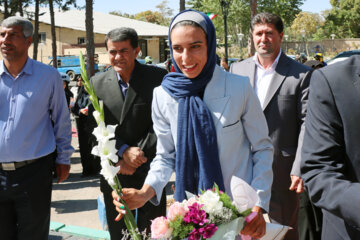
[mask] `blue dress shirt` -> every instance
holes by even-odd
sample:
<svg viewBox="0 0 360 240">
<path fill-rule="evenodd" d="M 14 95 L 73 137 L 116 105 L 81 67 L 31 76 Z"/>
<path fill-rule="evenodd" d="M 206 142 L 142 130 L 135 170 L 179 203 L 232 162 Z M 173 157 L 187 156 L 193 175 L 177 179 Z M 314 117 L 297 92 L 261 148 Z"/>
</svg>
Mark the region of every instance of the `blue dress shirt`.
<svg viewBox="0 0 360 240">
<path fill-rule="evenodd" d="M 14 78 L 8 72 L 2 60 L 0 62 L 0 162 L 19 162 L 39 158 L 48 155 L 57 149 L 57 157 L 56 162 L 60 164 L 70 164 L 70 158 L 74 150 L 71 145 L 71 139 L 72 135 L 70 118 L 63 87 L 63 83 L 57 70 L 34 60 L 28 58 L 23 70 Z"/>
</svg>

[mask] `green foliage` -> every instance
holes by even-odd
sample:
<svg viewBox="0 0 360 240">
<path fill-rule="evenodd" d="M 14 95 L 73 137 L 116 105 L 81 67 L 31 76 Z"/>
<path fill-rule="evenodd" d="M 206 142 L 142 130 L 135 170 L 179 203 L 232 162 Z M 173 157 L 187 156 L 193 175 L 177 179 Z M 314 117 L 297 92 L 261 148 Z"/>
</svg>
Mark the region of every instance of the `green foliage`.
<svg viewBox="0 0 360 240">
<path fill-rule="evenodd" d="M 258 12 L 269 12 L 277 15 L 281 17 L 283 21 L 286 26 L 290 26 L 295 18 L 297 14 L 301 12 L 300 6 L 304 4 L 304 0 L 258 0 Z"/>
<path fill-rule="evenodd" d="M 192 231 L 194 229 L 194 225 L 192 224 L 186 224 L 186 226 L 183 222 L 183 216 L 178 216 L 174 221 L 170 221 L 169 226 L 169 227 L 173 229 L 172 236 L 179 239 L 184 239 L 186 238 L 188 233 Z"/>
<path fill-rule="evenodd" d="M 143 21 L 157 24 L 166 26 L 169 25 L 169 18 L 164 18 L 162 14 L 160 12 L 147 10 L 139 13 L 135 15 L 135 19 Z"/>
<path fill-rule="evenodd" d="M 250 2 L 249 0 L 231 0 L 227 17 L 228 35 L 233 36 L 229 41 L 229 45 L 234 44 L 240 44 L 236 34 L 244 33 L 243 42 L 247 42 L 249 35 L 250 23 L 251 19 Z M 304 0 L 257 0 L 258 12 L 271 12 L 279 15 L 284 21 L 285 25 L 290 26 L 298 13 L 301 11 L 299 7 L 303 4 Z M 189 0 L 187 3 L 188 7 L 207 13 L 208 12 L 218 14 L 218 16 L 212 20 L 215 26 L 218 40 L 220 38 L 220 43 L 224 43 L 224 17 L 221 11 L 220 2 L 219 0 Z"/>
<path fill-rule="evenodd" d="M 316 36 L 321 37 L 322 33 L 321 28 L 324 24 L 324 21 L 320 15 L 316 13 L 304 12 L 299 12 L 301 13 L 297 14 L 291 26 L 288 30 L 288 34 L 290 35 L 290 39 L 295 40 L 302 40 L 302 36 L 301 31 L 305 30 L 305 38 L 309 40 L 309 39 L 313 39 Z"/>
<path fill-rule="evenodd" d="M 331 0 L 332 9 L 328 13 L 326 17 L 326 23 L 324 27 L 324 33 L 329 39 L 331 34 L 336 34 L 336 38 L 356 38 L 360 37 L 360 0 Z"/>
<path fill-rule="evenodd" d="M 147 10 L 133 15 L 121 12 L 122 11 L 112 11 L 108 13 L 110 14 L 138 20 L 148 22 L 165 26 L 168 26 L 171 20 L 173 14 L 173 10 L 169 7 L 168 6 L 168 0 L 164 0 L 155 7 L 159 10 L 155 11 Z"/>
</svg>

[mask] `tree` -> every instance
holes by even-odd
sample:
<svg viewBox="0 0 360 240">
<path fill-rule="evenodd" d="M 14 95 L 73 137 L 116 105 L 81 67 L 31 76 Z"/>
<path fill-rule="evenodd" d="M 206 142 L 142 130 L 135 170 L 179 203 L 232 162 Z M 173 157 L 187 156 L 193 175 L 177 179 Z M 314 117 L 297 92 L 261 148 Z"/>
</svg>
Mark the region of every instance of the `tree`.
<svg viewBox="0 0 360 240">
<path fill-rule="evenodd" d="M 331 0 L 332 9 L 331 9 L 326 17 L 326 22 L 324 26 L 324 34 L 329 38 L 331 34 L 336 34 L 336 38 L 353 38 L 360 37 L 360 0 Z"/>
<path fill-rule="evenodd" d="M 109 12 L 109 14 L 115 15 L 128 18 L 133 19 L 135 19 L 135 15 L 132 15 L 127 13 L 123 13 L 120 11 L 113 11 Z"/>
<path fill-rule="evenodd" d="M 148 22 L 163 25 L 167 25 L 165 24 L 169 21 L 166 19 L 164 19 L 164 18 L 160 12 L 148 10 L 146 11 L 145 11 L 138 13 L 135 15 L 135 19 Z"/>
<path fill-rule="evenodd" d="M 4 19 L 10 16 L 14 16 L 17 12 L 18 14 L 19 12 L 20 16 L 24 16 L 24 12 L 23 9 L 29 6 L 29 4 L 33 1 L 29 0 L 3 0 L 1 1 L 0 2 L 2 6 L 3 4 L 4 8 Z"/>
<path fill-rule="evenodd" d="M 185 0 L 180 0 L 179 4 L 180 2 L 179 12 L 186 10 L 185 9 Z"/>
<path fill-rule="evenodd" d="M 86 0 L 86 21 L 85 19 L 86 25 L 86 45 L 87 69 L 88 77 L 92 77 L 95 73 L 94 66 L 94 58 L 95 50 L 94 41 L 93 20 L 93 0 Z"/>
<path fill-rule="evenodd" d="M 300 40 L 302 39 L 302 35 L 300 34 L 302 30 L 305 30 L 305 35 L 306 39 L 312 39 L 316 38 L 316 34 L 318 34 L 320 29 L 324 26 L 324 20 L 320 15 L 316 13 L 304 12 L 299 12 L 301 13 L 297 14 L 288 32 L 292 39 Z"/>
<path fill-rule="evenodd" d="M 35 14 L 34 27 L 33 44 L 33 59 L 36 60 L 37 60 L 38 47 L 39 37 L 38 39 L 39 31 L 39 10 L 40 0 L 35 0 Z"/>
<path fill-rule="evenodd" d="M 255 48 L 253 38 L 252 39 L 251 29 L 249 29 L 249 34 L 248 43 L 249 41 L 248 48 L 248 52 L 249 56 L 253 56 L 255 53 Z M 257 0 L 250 0 L 250 7 L 251 15 L 251 19 L 255 18 L 254 17 L 257 13 L 257 8 L 258 4 Z"/>
<path fill-rule="evenodd" d="M 291 25 L 297 14 L 301 12 L 301 11 L 300 7 L 304 4 L 304 0 L 257 0 L 258 7 L 257 11 L 260 12 L 270 12 L 277 15 L 281 17 L 284 23 L 284 25 L 289 26 Z"/>
<path fill-rule="evenodd" d="M 50 0 L 48 1 L 50 13 L 51 27 L 52 45 L 52 59 L 53 67 L 57 68 L 57 60 L 56 37 L 55 26 L 54 9 L 53 0 Z"/>
<path fill-rule="evenodd" d="M 244 33 L 244 40 L 250 36 L 249 29 L 251 18 L 258 12 L 263 12 L 265 11 L 277 14 L 283 19 L 285 25 L 290 26 L 295 17 L 300 11 L 300 7 L 304 1 L 302 0 L 233 0 L 231 5 L 230 5 L 228 18 L 227 18 L 229 29 L 228 28 L 229 35 L 235 36 L 239 33 Z M 210 12 L 220 15 L 213 20 L 216 30 L 218 38 L 224 41 L 223 37 L 224 33 L 224 23 L 219 20 L 223 17 L 220 10 L 219 0 L 188 0 L 187 3 L 189 7 L 203 12 Z M 254 52 L 254 50 L 250 50 L 250 54 Z M 250 45 L 251 49 L 255 48 Z M 251 40 L 248 41 L 252 44 Z"/>
<path fill-rule="evenodd" d="M 156 6 L 157 10 L 158 8 L 161 15 L 162 15 L 165 21 L 164 22 L 162 25 L 164 25 L 168 26 L 170 24 L 171 18 L 173 14 L 173 9 L 171 9 L 168 5 L 168 0 L 163 0 L 161 3 Z"/>
</svg>

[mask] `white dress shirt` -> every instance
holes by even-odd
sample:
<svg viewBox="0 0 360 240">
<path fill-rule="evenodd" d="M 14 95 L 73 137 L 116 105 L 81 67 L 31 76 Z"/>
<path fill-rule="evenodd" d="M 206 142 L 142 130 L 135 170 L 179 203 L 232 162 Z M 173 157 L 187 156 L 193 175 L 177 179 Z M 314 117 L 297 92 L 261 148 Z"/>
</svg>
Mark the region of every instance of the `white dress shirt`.
<svg viewBox="0 0 360 240">
<path fill-rule="evenodd" d="M 278 63 L 281 53 L 281 49 L 278 55 L 273 63 L 270 68 L 266 69 L 262 66 L 258 60 L 258 55 L 256 52 L 253 58 L 254 61 L 256 65 L 256 70 L 254 88 L 255 92 L 259 99 L 262 107 L 264 103 L 268 89 L 271 83 L 271 79 L 272 79 L 275 72 L 275 69 Z"/>
</svg>

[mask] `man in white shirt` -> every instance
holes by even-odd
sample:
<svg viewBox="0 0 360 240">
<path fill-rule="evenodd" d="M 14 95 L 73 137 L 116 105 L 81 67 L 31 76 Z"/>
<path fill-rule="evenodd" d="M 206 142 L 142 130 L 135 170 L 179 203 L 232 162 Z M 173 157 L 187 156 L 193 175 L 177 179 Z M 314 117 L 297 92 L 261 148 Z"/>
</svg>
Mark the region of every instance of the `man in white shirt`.
<svg viewBox="0 0 360 240">
<path fill-rule="evenodd" d="M 271 195 L 269 214 L 270 218 L 276 222 L 293 227 L 288 233 L 284 239 L 298 239 L 298 233 L 297 228 L 299 204 L 299 193 L 303 192 L 304 188 L 302 179 L 300 177 L 300 156 L 302 141 L 302 136 L 301 132 L 305 118 L 308 93 L 309 79 L 307 75 L 309 68 L 293 60 L 285 55 L 281 50 L 281 44 L 283 36 L 283 23 L 280 17 L 269 13 L 260 13 L 254 17 L 251 23 L 251 27 L 256 53 L 253 57 L 247 59 L 241 62 L 232 64 L 230 70 L 233 73 L 248 76 L 255 91 L 259 99 L 268 124 L 269 132 L 274 148 L 273 172 L 274 176 Z"/>
</svg>

